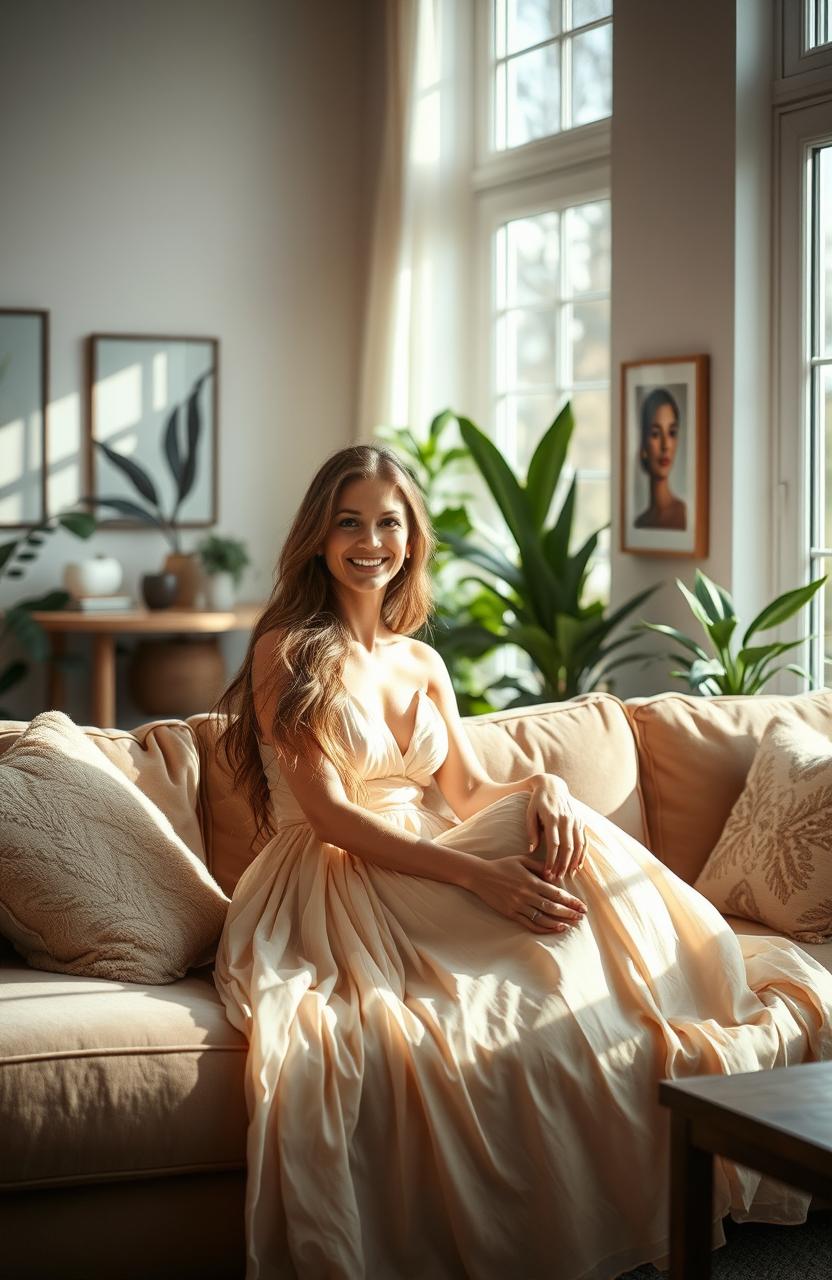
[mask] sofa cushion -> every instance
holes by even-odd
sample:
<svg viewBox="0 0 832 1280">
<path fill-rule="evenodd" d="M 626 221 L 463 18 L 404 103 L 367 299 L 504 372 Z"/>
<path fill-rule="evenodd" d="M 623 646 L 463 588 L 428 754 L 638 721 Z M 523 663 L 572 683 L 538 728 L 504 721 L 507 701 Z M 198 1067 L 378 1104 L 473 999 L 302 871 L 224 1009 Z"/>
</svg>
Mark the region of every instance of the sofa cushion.
<svg viewBox="0 0 832 1280">
<path fill-rule="evenodd" d="M 246 1111 L 244 1097 L 245 1039 L 229 1024 L 208 970 L 196 971 L 168 986 L 144 986 L 35 971 L 22 965 L 0 967 L 0 1188 L 30 1187 L 243 1167 L 245 1159 Z"/>
<path fill-rule="evenodd" d="M 184 845 L 161 810 L 61 711 L 46 711 L 37 716 L 0 759 L 0 928 L 33 967 L 131 982 L 169 982 L 211 958 L 224 921 L 227 901 L 201 861 Z"/>
<path fill-rule="evenodd" d="M 744 786 L 752 760 L 769 721 L 776 715 L 793 714 L 822 733 L 832 734 L 832 692 L 810 694 L 700 697 L 670 692 L 650 698 L 630 699 L 625 705 L 636 734 L 649 847 L 670 869 L 692 884 L 717 841 L 731 811 Z"/>
<path fill-rule="evenodd" d="M 805 725 L 801 720 L 776 717 L 770 721 L 753 761 L 744 788 L 734 806 L 719 839 L 694 884 L 721 911 L 757 920 L 799 942 L 816 943 L 832 941 L 832 740 Z"/>
<path fill-rule="evenodd" d="M 465 719 L 464 724 L 479 757 L 493 778 L 505 782 L 533 772 L 546 771 L 561 774 L 575 795 L 643 842 L 645 834 L 638 780 L 638 760 L 633 735 L 623 704 L 610 694 L 594 693 L 565 702 L 507 710 Z M 200 801 L 208 866 L 218 883 L 230 895 L 243 871 L 266 841 L 262 836 L 251 846 L 255 825 L 247 800 L 232 787 L 231 772 L 213 747 L 218 733 L 216 718 L 203 713 L 188 718 L 201 752 Z M 441 810 L 445 806 L 435 784 L 426 790 L 425 803 Z"/>
<path fill-rule="evenodd" d="M 189 725 L 181 720 L 158 720 L 144 724 L 130 731 L 81 726 L 86 736 L 165 814 L 176 832 L 190 850 L 205 863 L 205 853 L 198 810 L 198 799 L 200 759 L 196 741 Z M 29 722 L 0 720 L 0 758 L 25 729 Z"/>
</svg>

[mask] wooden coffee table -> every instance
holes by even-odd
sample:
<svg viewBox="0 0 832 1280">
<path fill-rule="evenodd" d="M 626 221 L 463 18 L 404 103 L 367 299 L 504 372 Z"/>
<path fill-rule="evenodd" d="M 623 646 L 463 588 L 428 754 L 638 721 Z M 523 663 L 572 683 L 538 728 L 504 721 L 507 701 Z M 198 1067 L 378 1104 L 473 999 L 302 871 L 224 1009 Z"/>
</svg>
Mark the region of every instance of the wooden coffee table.
<svg viewBox="0 0 832 1280">
<path fill-rule="evenodd" d="M 826 1199 L 832 1199 L 832 1061 L 731 1075 L 709 1075 L 659 1083 L 659 1102 L 671 1109 L 670 1280 L 701 1280 L 710 1276 L 713 1208 L 713 1158 L 716 1154 Z"/>
</svg>

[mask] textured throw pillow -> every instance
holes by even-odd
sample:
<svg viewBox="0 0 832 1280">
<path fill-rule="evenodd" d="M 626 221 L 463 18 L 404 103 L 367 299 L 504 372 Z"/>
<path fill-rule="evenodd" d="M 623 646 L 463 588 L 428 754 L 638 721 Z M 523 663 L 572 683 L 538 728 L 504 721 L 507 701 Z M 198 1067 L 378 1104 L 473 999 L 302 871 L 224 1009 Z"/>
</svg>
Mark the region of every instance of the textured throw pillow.
<svg viewBox="0 0 832 1280">
<path fill-rule="evenodd" d="M 212 960 L 229 902 L 200 859 L 189 850 L 158 806 L 118 769 L 70 718 L 58 711 L 37 715 L 0 759 L 0 929 L 34 968 L 137 983 L 166 983 L 181 977 L 188 968 Z"/>
<path fill-rule="evenodd" d="M 770 722 L 755 754 L 744 789 L 734 805 L 717 844 L 693 885 L 723 912 L 756 920 L 801 942 L 816 943 L 832 938 L 832 740 L 794 718 L 777 718 Z"/>
</svg>

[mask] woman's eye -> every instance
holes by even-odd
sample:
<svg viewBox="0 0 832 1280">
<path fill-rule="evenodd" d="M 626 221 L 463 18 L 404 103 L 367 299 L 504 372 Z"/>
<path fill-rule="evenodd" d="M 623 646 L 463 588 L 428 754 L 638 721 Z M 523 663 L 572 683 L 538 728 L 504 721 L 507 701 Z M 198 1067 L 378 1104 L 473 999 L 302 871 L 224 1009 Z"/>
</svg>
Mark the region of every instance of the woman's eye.
<svg viewBox="0 0 832 1280">
<path fill-rule="evenodd" d="M 384 520 L 384 524 L 390 524 L 396 527 L 400 527 L 400 521 L 394 517 L 390 517 Z"/>
<path fill-rule="evenodd" d="M 346 527 L 356 523 L 353 517 L 345 517 L 339 521 L 339 527 Z"/>
</svg>

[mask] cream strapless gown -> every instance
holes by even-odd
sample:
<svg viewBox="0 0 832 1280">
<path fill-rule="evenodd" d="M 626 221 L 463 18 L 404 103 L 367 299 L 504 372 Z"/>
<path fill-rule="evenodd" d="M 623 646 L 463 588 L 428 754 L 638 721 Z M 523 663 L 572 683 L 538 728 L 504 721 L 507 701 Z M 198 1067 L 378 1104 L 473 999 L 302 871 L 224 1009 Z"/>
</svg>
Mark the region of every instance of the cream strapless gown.
<svg viewBox="0 0 832 1280">
<path fill-rule="evenodd" d="M 470 893 L 445 883 L 383 869 L 317 840 L 280 775 L 272 748 L 260 744 L 278 831 L 243 873 L 234 893 L 218 950 L 214 980 L 230 1020 L 250 1040 L 245 1082 L 248 1111 L 246 1223 L 247 1279 L 297 1277 L 321 1280 L 440 1280 L 465 1276 L 483 1280 L 607 1280 L 647 1260 L 667 1266 L 669 1113 L 656 1102 L 660 1078 L 748 1071 L 832 1058 L 832 975 L 796 945 L 776 937 L 736 937 L 712 905 L 634 840 L 585 805 L 577 805 L 590 839 L 584 868 L 567 883 L 588 905 L 584 921 L 548 939 L 502 917 Z M 392 824 L 488 859 L 526 851 L 526 794 L 506 797 L 461 823 L 444 818 L 425 805 L 422 794 L 447 753 L 447 727 L 436 705 L 422 693 L 412 740 L 403 755 L 389 729 L 350 697 L 343 714 L 351 749 L 369 789 L 371 808 Z M 810 1196 L 720 1159 L 716 1160 L 714 1244 L 723 1244 L 722 1216 L 790 1223 L 804 1221 Z"/>
</svg>

